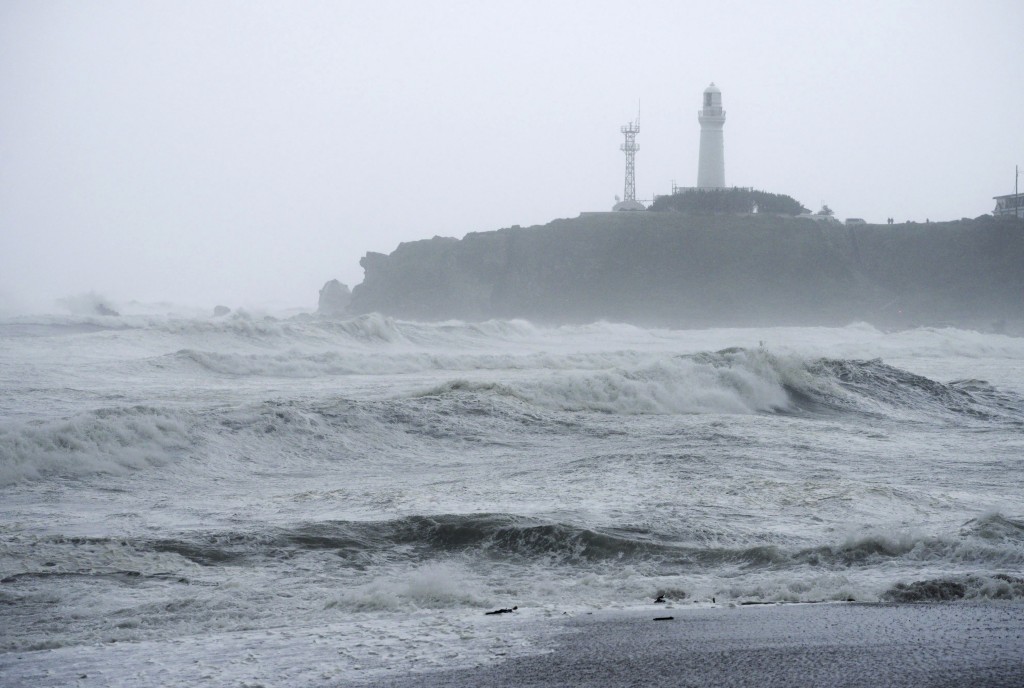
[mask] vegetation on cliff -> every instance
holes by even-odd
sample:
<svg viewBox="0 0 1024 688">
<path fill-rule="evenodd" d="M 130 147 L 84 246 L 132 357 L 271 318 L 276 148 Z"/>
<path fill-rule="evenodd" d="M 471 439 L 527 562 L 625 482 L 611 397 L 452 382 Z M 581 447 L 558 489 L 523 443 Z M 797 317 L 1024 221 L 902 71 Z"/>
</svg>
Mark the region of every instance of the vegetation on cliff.
<svg viewBox="0 0 1024 688">
<path fill-rule="evenodd" d="M 693 188 L 680 190 L 675 194 L 657 197 L 649 210 L 654 211 L 674 211 L 700 214 L 713 213 L 762 213 L 795 216 L 807 211 L 798 201 L 787 195 L 734 187 L 721 189 L 703 189 Z"/>
</svg>

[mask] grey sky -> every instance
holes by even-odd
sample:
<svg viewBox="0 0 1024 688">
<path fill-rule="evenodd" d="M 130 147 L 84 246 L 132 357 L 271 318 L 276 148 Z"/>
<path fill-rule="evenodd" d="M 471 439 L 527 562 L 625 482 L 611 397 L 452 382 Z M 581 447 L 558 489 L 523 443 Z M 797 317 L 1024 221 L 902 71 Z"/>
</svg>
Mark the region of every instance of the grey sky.
<svg viewBox="0 0 1024 688">
<path fill-rule="evenodd" d="M 636 190 L 641 199 L 696 181 L 700 93 L 712 80 L 724 91 L 726 183 L 790 194 L 814 210 L 825 201 L 842 217 L 859 216 L 875 222 L 973 217 L 992 210 L 991 196 L 1012 191 L 1014 164 L 1024 165 L 1024 2 L 976 2 L 559 2 L 7 2 L 0 3 L 0 312 L 48 305 L 54 298 L 95 290 L 115 300 L 166 300 L 203 305 L 314 305 L 318 288 L 330 277 L 354 285 L 363 279 L 357 260 L 367 251 L 390 252 L 402 241 L 533 224 L 610 207 L 622 189 L 621 127 L 642 107 Z"/>
</svg>

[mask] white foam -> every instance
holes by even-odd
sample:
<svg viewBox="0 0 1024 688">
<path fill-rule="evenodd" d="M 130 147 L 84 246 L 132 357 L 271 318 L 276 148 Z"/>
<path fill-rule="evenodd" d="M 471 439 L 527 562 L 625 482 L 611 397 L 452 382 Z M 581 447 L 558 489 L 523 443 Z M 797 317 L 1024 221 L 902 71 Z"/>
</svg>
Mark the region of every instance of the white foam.
<svg viewBox="0 0 1024 688">
<path fill-rule="evenodd" d="M 7 614 L 0 637 L 23 658 L 3 676 L 13 684 L 66 685 L 85 672 L 96 685 L 187 685 L 256 682 L 328 685 L 426 666 L 482 662 L 519 651 L 518 619 L 596 607 L 626 608 L 647 602 L 662 588 L 688 594 L 681 602 L 876 599 L 897 582 L 976 575 L 978 597 L 1000 598 L 1014 586 L 993 572 L 1021 570 L 1020 485 L 1006 478 L 1020 468 L 1020 425 L 969 425 L 921 414 L 908 424 L 866 414 L 774 414 L 791 403 L 787 390 L 841 394 L 834 381 L 812 372 L 818 359 L 877 359 L 942 383 L 969 377 L 1024 390 L 1024 339 L 944 329 L 887 333 L 868 326 L 681 331 L 644 329 L 611 323 L 547 328 L 522 322 L 416 323 L 373 315 L 341 322 L 240 313 L 218 319 L 128 310 L 121 316 L 63 316 L 0 324 L 0 573 L 17 579 L 0 587 Z M 405 540 L 369 551 L 275 539 L 277 534 L 330 523 L 493 511 L 695 550 L 730 550 L 710 563 L 601 554 L 600 558 L 491 543 L 485 552 L 455 543 L 426 547 Z M 197 563 L 169 543 L 209 543 L 238 558 Z M 485 608 L 520 606 L 515 616 L 483 617 Z"/>
<path fill-rule="evenodd" d="M 483 607 L 487 602 L 487 595 L 469 571 L 453 562 L 428 562 L 412 570 L 373 579 L 364 584 L 346 590 L 340 595 L 327 603 L 326 609 L 339 608 L 351 611 L 364 611 L 379 610 L 408 612 L 423 609 L 437 609 L 467 607 Z"/>
<path fill-rule="evenodd" d="M 11 421 L 0 423 L 0 486 L 53 474 L 79 476 L 99 473 L 121 474 L 134 469 L 163 465 L 174 460 L 188 450 L 190 442 L 187 426 L 180 415 L 145 407 L 135 407 L 86 413 L 67 419 L 37 422 Z"/>
<path fill-rule="evenodd" d="M 583 372 L 560 367 L 547 370 L 545 374 L 506 383 L 461 379 L 421 392 L 425 396 L 464 391 L 491 392 L 515 397 L 546 408 L 570 411 L 594 411 L 619 414 L 724 413 L 750 413 L 790 409 L 791 404 L 783 384 L 777 359 L 762 351 L 736 351 L 704 360 L 678 356 L 649 356 L 644 363 L 623 365 Z"/>
</svg>

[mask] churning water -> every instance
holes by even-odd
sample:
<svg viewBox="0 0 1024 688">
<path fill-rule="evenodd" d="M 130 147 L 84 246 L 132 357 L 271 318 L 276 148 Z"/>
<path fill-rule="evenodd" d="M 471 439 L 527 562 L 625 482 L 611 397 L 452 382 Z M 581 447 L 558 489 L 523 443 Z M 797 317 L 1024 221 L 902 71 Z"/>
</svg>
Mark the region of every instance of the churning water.
<svg viewBox="0 0 1024 688">
<path fill-rule="evenodd" d="M 0 331 L 0 679 L 61 686 L 68 678 L 134 685 L 257 680 L 317 684 L 437 665 L 473 664 L 534 649 L 540 617 L 597 608 L 636 606 L 663 594 L 675 604 L 888 599 L 1024 599 L 1024 339 L 950 329 L 881 332 L 869 326 L 675 331 L 606 324 L 543 329 L 525 322 L 421 324 L 368 316 L 344 322 L 240 316 L 215 319 L 144 316 L 8 318 Z M 482 611 L 515 605 L 521 612 L 498 629 Z"/>
</svg>

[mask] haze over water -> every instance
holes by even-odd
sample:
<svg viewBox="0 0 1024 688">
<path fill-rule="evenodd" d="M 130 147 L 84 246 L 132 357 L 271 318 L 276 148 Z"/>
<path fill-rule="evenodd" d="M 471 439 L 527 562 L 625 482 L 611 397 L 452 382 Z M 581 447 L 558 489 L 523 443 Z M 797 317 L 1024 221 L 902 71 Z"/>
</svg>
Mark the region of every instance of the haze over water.
<svg viewBox="0 0 1024 688">
<path fill-rule="evenodd" d="M 827 203 L 840 218 L 859 217 L 875 223 L 973 218 L 993 210 L 992 196 L 1013 192 L 1015 165 L 1024 165 L 1020 122 L 1024 93 L 1019 87 L 1024 4 L 1011 0 L 919 4 L 871 0 L 848 5 L 810 1 L 685 3 L 639 0 L 625 10 L 617 2 L 466 3 L 390 0 L 355 6 L 351 3 L 51 1 L 6 0 L 0 17 L 0 313 L 49 311 L 55 299 L 95 291 L 117 303 L 162 301 L 237 308 L 312 306 L 319 286 L 333 277 L 353 287 L 364 278 L 358 262 L 369 251 L 389 253 L 401 242 L 532 225 L 610 208 L 623 190 L 622 126 L 642 111 L 635 170 L 638 200 L 696 184 L 701 94 L 712 80 L 722 90 L 728 117 L 724 132 L 726 184 L 791 195 L 813 211 Z"/>
</svg>

